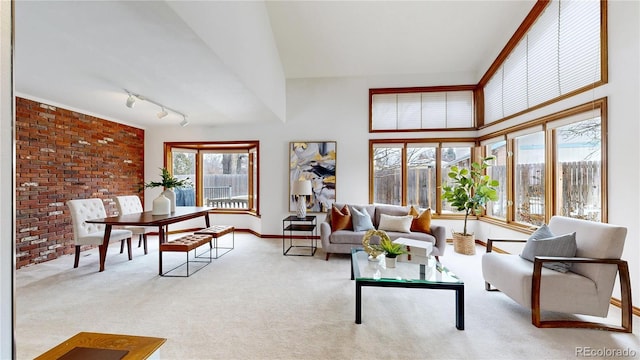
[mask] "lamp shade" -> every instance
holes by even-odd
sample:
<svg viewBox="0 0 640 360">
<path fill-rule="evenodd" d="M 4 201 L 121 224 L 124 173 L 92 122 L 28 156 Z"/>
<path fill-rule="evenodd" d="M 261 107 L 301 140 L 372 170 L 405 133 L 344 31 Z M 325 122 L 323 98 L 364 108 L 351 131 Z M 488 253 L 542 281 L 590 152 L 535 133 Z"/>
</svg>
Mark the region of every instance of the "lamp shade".
<svg viewBox="0 0 640 360">
<path fill-rule="evenodd" d="M 292 194 L 295 195 L 312 195 L 312 190 L 311 181 L 309 180 L 298 180 L 293 183 Z"/>
</svg>

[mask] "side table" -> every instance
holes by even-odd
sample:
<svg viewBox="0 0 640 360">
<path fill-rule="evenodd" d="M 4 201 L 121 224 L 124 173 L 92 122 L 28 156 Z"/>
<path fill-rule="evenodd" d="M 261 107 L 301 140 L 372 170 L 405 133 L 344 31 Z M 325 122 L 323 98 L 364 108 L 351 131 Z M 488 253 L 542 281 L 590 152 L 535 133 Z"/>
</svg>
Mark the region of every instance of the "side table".
<svg viewBox="0 0 640 360">
<path fill-rule="evenodd" d="M 291 215 L 284 219 L 283 220 L 283 234 L 282 238 L 283 246 L 283 255 L 306 256 L 314 256 L 317 249 L 317 239 L 316 216 L 307 216 L 303 218 L 299 218 L 295 215 Z M 302 238 L 310 240 L 310 245 L 294 245 L 294 238 L 299 238 L 301 235 L 293 235 L 296 233 L 304 233 L 305 231 L 309 235 Z M 291 250 L 294 249 L 308 249 L 309 253 L 300 253 Z M 288 241 L 288 248 L 287 245 L 287 239 Z"/>
</svg>

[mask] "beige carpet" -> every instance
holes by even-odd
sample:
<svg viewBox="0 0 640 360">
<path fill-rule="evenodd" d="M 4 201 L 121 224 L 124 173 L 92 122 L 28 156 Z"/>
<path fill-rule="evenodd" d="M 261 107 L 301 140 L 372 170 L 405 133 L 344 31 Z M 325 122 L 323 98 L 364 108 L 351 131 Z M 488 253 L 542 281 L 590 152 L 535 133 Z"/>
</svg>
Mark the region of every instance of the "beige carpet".
<svg viewBox="0 0 640 360">
<path fill-rule="evenodd" d="M 68 256 L 42 264 L 18 270 L 16 275 L 17 319 L 17 353 L 19 359 L 31 359 L 79 332 L 85 331 L 161 337 L 169 339 L 159 350 L 162 359 L 576 359 L 576 348 L 589 347 L 591 352 L 618 350 L 632 351 L 640 358 L 640 339 L 637 335 L 575 329 L 538 329 L 530 324 L 530 313 L 499 292 L 485 292 L 480 266 L 482 247 L 474 257 L 456 254 L 450 245 L 441 261 L 465 281 L 466 331 L 455 329 L 454 292 L 448 291 L 412 289 L 363 288 L 363 324 L 354 324 L 354 284 L 350 279 L 350 265 L 348 256 L 334 256 L 327 262 L 321 249 L 312 257 L 291 257 L 282 255 L 282 242 L 277 239 L 262 239 L 246 234 L 236 234 L 236 248 L 189 278 L 166 278 L 158 276 L 157 237 L 149 238 L 150 253 L 146 256 L 136 247 L 133 261 L 127 261 L 116 244 L 110 246 L 105 272 L 98 273 L 97 250 L 84 252 L 78 269 L 72 269 L 73 257 Z M 619 310 L 612 307 L 609 322 L 619 322 Z M 171 254 L 174 262 L 183 260 L 182 254 Z M 638 331 L 638 319 L 634 317 L 634 328 Z"/>
</svg>

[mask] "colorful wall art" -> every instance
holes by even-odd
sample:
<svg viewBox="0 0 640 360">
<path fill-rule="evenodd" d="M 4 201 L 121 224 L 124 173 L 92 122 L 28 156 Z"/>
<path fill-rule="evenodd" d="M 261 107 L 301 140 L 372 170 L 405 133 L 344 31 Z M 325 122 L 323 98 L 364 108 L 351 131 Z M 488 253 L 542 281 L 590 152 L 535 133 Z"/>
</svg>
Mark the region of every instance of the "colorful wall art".
<svg viewBox="0 0 640 360">
<path fill-rule="evenodd" d="M 294 181 L 301 180 L 310 180 L 312 184 L 312 190 L 313 194 L 307 200 L 307 212 L 327 212 L 335 201 L 336 197 L 336 141 L 326 141 L 322 142 L 290 142 L 290 153 L 289 186 L 289 210 L 295 213 L 297 201 L 296 196 L 292 194 L 292 186 Z"/>
</svg>

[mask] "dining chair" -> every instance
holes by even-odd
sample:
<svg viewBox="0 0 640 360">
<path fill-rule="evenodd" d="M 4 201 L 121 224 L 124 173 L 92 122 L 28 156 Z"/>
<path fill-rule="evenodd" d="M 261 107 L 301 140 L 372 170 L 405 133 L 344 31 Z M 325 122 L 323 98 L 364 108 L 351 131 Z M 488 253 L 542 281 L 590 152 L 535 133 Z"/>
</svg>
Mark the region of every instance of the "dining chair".
<svg viewBox="0 0 640 360">
<path fill-rule="evenodd" d="M 104 237 L 105 225 L 87 223 L 86 220 L 102 218 L 108 217 L 102 200 L 97 198 L 91 198 L 89 199 L 76 199 L 67 201 L 67 206 L 69 207 L 72 219 L 75 248 L 75 253 L 74 268 L 78 267 L 81 246 L 86 245 L 102 245 Z M 128 259 L 132 260 L 131 243 L 132 231 L 123 229 L 112 229 L 110 236 L 109 241 L 121 241 L 122 247 L 126 239 L 128 250 Z"/>
<path fill-rule="evenodd" d="M 124 196 L 119 196 L 115 197 L 115 200 L 119 215 L 123 215 L 144 212 L 140 198 L 135 195 L 126 195 Z M 135 226 L 124 226 L 123 228 L 131 231 L 135 235 L 139 235 L 139 240 L 138 247 L 140 247 L 142 242 L 144 245 L 144 253 L 148 254 L 147 241 L 147 234 L 158 230 L 156 227 Z M 123 245 L 121 245 L 121 254 L 123 251 Z"/>
</svg>

